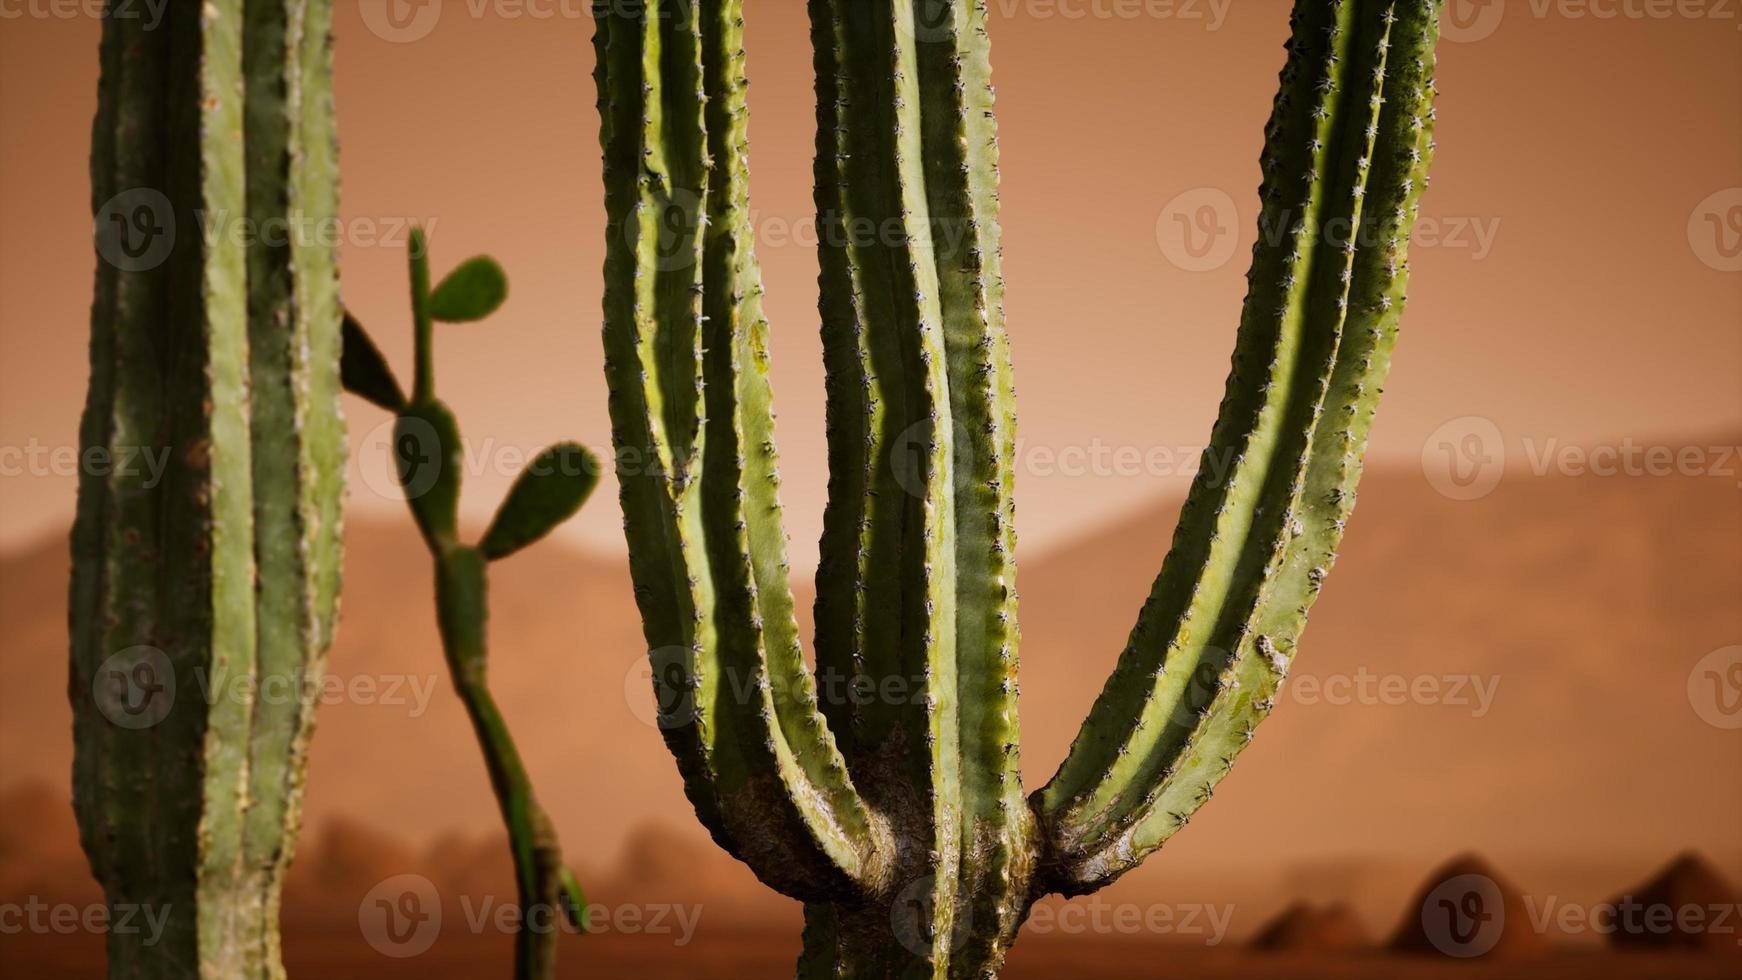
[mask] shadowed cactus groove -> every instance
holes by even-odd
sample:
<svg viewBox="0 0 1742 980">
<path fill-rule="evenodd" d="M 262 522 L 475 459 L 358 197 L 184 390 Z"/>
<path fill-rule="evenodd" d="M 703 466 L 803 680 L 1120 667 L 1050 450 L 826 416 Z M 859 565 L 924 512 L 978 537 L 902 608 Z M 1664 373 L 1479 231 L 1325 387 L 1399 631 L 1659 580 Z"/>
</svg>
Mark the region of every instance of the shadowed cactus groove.
<svg viewBox="0 0 1742 980">
<path fill-rule="evenodd" d="M 337 217 L 337 160 L 331 91 L 330 3 L 322 0 L 211 0 L 166 6 L 161 21 L 112 11 L 102 22 L 101 78 L 91 160 L 98 260 L 77 516 L 72 538 L 70 698 L 74 709 L 74 797 L 84 850 L 117 916 L 163 918 L 164 931 L 114 929 L 107 934 L 110 977 L 254 979 L 282 976 L 277 922 L 282 879 L 294 849 L 313 713 L 337 613 L 345 441 L 339 405 L 340 315 L 335 250 L 317 237 L 297 233 Z"/>
<path fill-rule="evenodd" d="M 1088 893 L 1112 882 L 1165 843 L 1205 802 L 1273 705 L 1353 508 L 1367 437 L 1405 303 L 1409 242 L 1431 158 L 1438 0 L 1298 0 L 1262 159 L 1261 223 L 1224 400 L 1206 454 L 1233 465 L 1200 467 L 1163 568 L 1128 645 L 1056 776 L 1025 797 L 1018 758 L 1014 387 L 1005 328 L 987 6 L 982 0 L 810 0 L 817 89 L 816 189 L 830 478 L 817 585 L 815 671 L 806 665 L 792 606 L 768 377 L 768 330 L 749 214 L 742 0 L 595 2 L 595 41 L 607 212 L 604 342 L 625 527 L 665 734 L 698 814 L 717 841 L 773 888 L 807 903 L 801 978 L 994 977 L 1035 899 Z"/>
</svg>

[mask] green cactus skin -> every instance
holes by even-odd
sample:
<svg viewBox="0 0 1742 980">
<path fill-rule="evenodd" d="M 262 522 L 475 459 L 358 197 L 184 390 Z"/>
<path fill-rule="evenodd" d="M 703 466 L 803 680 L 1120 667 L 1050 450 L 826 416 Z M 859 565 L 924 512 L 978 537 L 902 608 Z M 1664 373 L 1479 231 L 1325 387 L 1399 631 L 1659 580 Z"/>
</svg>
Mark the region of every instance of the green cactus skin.
<svg viewBox="0 0 1742 980">
<path fill-rule="evenodd" d="M 167 454 L 161 480 L 143 467 L 87 465 L 82 472 L 72 546 L 70 694 L 75 732 L 74 800 L 86 854 L 111 906 L 167 916 L 163 936 L 113 931 L 107 936 L 110 977 L 282 977 L 277 923 L 282 879 L 294 850 L 314 707 L 336 618 L 345 445 L 339 402 L 340 313 L 335 252 L 310 236 L 251 236 L 246 228 L 314 226 L 337 215 L 337 166 L 331 90 L 330 2 L 212 1 L 168 6 L 161 24 L 126 15 L 104 17 L 99 108 L 93 134 L 93 209 L 106 220 L 105 203 L 129 193 L 162 195 L 137 213 L 173 237 L 163 261 L 122 262 L 109 252 L 98 263 L 88 398 L 80 433 L 84 460 L 124 460 L 141 451 Z"/>
<path fill-rule="evenodd" d="M 541 452 L 521 474 L 477 545 L 462 543 L 456 527 L 464 461 L 457 419 L 436 394 L 434 340 L 435 322 L 463 323 L 484 319 L 507 298 L 507 279 L 495 260 L 480 256 L 464 263 L 431 290 L 426 235 L 413 230 L 409 257 L 415 353 L 414 386 L 410 399 L 362 325 L 347 314 L 343 328 L 342 378 L 346 389 L 395 414 L 395 460 L 408 507 L 425 540 L 434 565 L 438 631 L 451 678 L 475 732 L 508 835 L 522 917 L 516 936 L 514 976 L 519 980 L 551 980 L 556 974 L 559 915 L 575 929 L 587 929 L 587 901 L 573 873 L 566 867 L 554 826 L 534 794 L 530 776 L 488 684 L 488 565 L 535 543 L 578 512 L 597 484 L 599 465 L 589 452 L 574 443 L 559 443 Z"/>
<path fill-rule="evenodd" d="M 607 217 L 603 338 L 626 533 L 666 737 L 699 816 L 718 842 L 773 888 L 807 903 L 800 978 L 994 977 L 1034 901 L 1047 894 L 1083 895 L 1110 883 L 1160 846 L 1203 804 L 1273 704 L 1351 512 L 1370 425 L 1405 304 L 1408 247 L 1431 157 L 1438 0 L 1299 0 L 1263 159 L 1262 224 L 1224 402 L 1207 452 L 1235 465 L 1201 467 L 1153 595 L 1064 765 L 1045 787 L 1025 799 L 1019 771 L 1014 507 L 1015 412 L 1000 263 L 996 153 L 985 0 L 810 0 L 818 99 L 816 178 L 831 478 L 818 577 L 816 674 L 806 669 L 794 619 L 779 504 L 763 292 L 749 221 L 742 0 L 595 2 Z"/>
</svg>

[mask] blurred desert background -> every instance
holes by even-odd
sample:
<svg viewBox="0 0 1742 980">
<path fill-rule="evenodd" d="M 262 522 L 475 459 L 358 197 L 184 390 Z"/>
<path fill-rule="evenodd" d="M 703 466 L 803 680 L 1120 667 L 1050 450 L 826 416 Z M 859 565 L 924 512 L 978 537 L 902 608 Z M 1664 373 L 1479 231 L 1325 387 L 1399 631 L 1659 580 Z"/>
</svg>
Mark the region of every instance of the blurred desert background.
<svg viewBox="0 0 1742 980">
<path fill-rule="evenodd" d="M 1742 238 L 1742 9 L 1696 2 L 1675 16 L 1592 16 L 1584 4 L 1454 0 L 1440 70 L 1439 153 L 1403 336 L 1357 517 L 1282 704 L 1205 812 L 1163 852 L 1104 894 L 1042 909 L 1012 956 L 1010 977 L 1733 976 L 1723 951 L 1614 951 L 1577 913 L 1657 883 L 1684 902 L 1742 903 Z M 1109 670 L 1154 576 L 1221 391 L 1255 218 L 1258 150 L 1287 27 L 1282 1 L 991 0 L 1003 140 L 1006 270 L 1023 410 L 1023 750 L 1031 786 L 1049 776 Z M 514 284 L 508 306 L 486 325 L 445 329 L 439 370 L 469 439 L 468 516 L 484 523 L 524 454 L 561 437 L 608 445 L 597 329 L 603 223 L 585 3 L 452 0 L 403 6 L 341 3 L 338 32 L 346 299 L 400 366 L 409 360 L 402 244 L 409 221 L 429 227 L 437 273 L 478 251 L 500 257 Z M 305 831 L 287 899 L 286 949 L 295 976 L 503 976 L 510 937 L 477 919 L 513 896 L 493 798 L 436 646 L 427 558 L 391 486 L 379 412 L 348 399 L 354 448 L 344 614 L 309 778 Z M 93 262 L 86 167 L 99 22 L 71 6 L 0 4 L 0 911 L 96 902 L 67 803 L 71 745 L 65 674 L 66 550 Z M 692 817 L 654 721 L 611 486 L 607 485 L 570 528 L 499 567 L 494 582 L 492 682 L 592 902 L 598 931 L 563 946 L 569 976 L 790 976 L 799 912 L 714 848 Z M 825 480 L 810 197 L 810 57 L 801 3 L 748 0 L 755 202 L 768 279 L 795 563 L 814 566 Z M 1424 889 L 1466 873 L 1503 885 L 1509 931 L 1485 966 L 1378 948 L 1419 930 Z M 98 976 L 102 938 L 87 929 L 10 929 L 0 913 L 0 967 L 36 978 Z M 381 890 L 428 890 L 442 923 L 417 956 L 382 938 L 366 912 Z"/>
</svg>

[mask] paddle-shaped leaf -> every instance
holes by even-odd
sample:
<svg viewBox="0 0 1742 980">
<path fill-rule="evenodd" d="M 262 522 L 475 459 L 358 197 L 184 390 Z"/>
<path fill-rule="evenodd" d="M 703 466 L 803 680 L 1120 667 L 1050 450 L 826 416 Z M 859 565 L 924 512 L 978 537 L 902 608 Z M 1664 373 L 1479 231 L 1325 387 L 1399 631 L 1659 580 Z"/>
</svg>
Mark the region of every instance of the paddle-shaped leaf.
<svg viewBox="0 0 1742 980">
<path fill-rule="evenodd" d="M 377 406 L 394 413 L 402 412 L 406 399 L 396 377 L 381 352 L 358 321 L 347 311 L 343 321 L 341 375 L 344 388 Z"/>
<path fill-rule="evenodd" d="M 555 444 L 541 452 L 520 475 L 483 538 L 479 548 L 486 558 L 493 560 L 505 557 L 540 539 L 577 512 L 597 485 L 600 467 L 592 454 L 576 443 Z"/>
<path fill-rule="evenodd" d="M 507 297 L 508 285 L 504 270 L 494 259 L 487 256 L 479 256 L 468 260 L 448 274 L 435 289 L 428 299 L 428 313 L 432 319 L 445 322 L 470 322 L 483 319 L 500 307 Z"/>
</svg>

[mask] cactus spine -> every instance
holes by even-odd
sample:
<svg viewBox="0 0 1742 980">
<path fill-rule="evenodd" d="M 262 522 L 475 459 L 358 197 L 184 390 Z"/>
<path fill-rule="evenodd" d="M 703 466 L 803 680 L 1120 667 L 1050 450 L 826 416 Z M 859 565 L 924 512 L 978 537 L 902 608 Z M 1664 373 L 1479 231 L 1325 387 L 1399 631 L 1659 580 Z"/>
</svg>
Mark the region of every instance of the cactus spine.
<svg viewBox="0 0 1742 980">
<path fill-rule="evenodd" d="M 80 434 L 84 460 L 72 546 L 70 695 L 75 717 L 74 794 L 84 848 L 111 905 L 167 917 L 163 936 L 109 932 L 111 977 L 281 977 L 277 922 L 280 883 L 293 850 L 314 705 L 336 616 L 345 445 L 339 406 L 340 309 L 334 249 L 298 231 L 337 216 L 337 165 L 331 97 L 330 4 L 322 0 L 211 0 L 166 7 L 161 25 L 126 16 L 105 16 L 92 172 L 100 249 L 91 345 L 91 380 Z"/>
<path fill-rule="evenodd" d="M 719 843 L 808 910 L 800 977 L 991 977 L 1037 897 L 1088 893 L 1116 879 L 1160 846 L 1204 803 L 1273 704 L 1353 507 L 1365 444 L 1403 310 L 1409 241 L 1431 157 L 1437 0 L 1298 0 L 1263 158 L 1262 219 L 1227 389 L 1207 453 L 1234 465 L 1201 467 L 1161 574 L 1124 654 L 1056 776 L 1025 800 L 1018 767 L 1013 394 L 1000 273 L 996 147 L 984 0 L 810 0 L 818 95 L 817 193 L 831 477 L 818 580 L 816 674 L 804 666 L 788 585 L 767 374 L 767 326 L 748 216 L 741 0 L 598 1 L 594 12 L 608 220 L 604 336 L 627 539 L 668 741 L 699 815 Z"/>
</svg>

